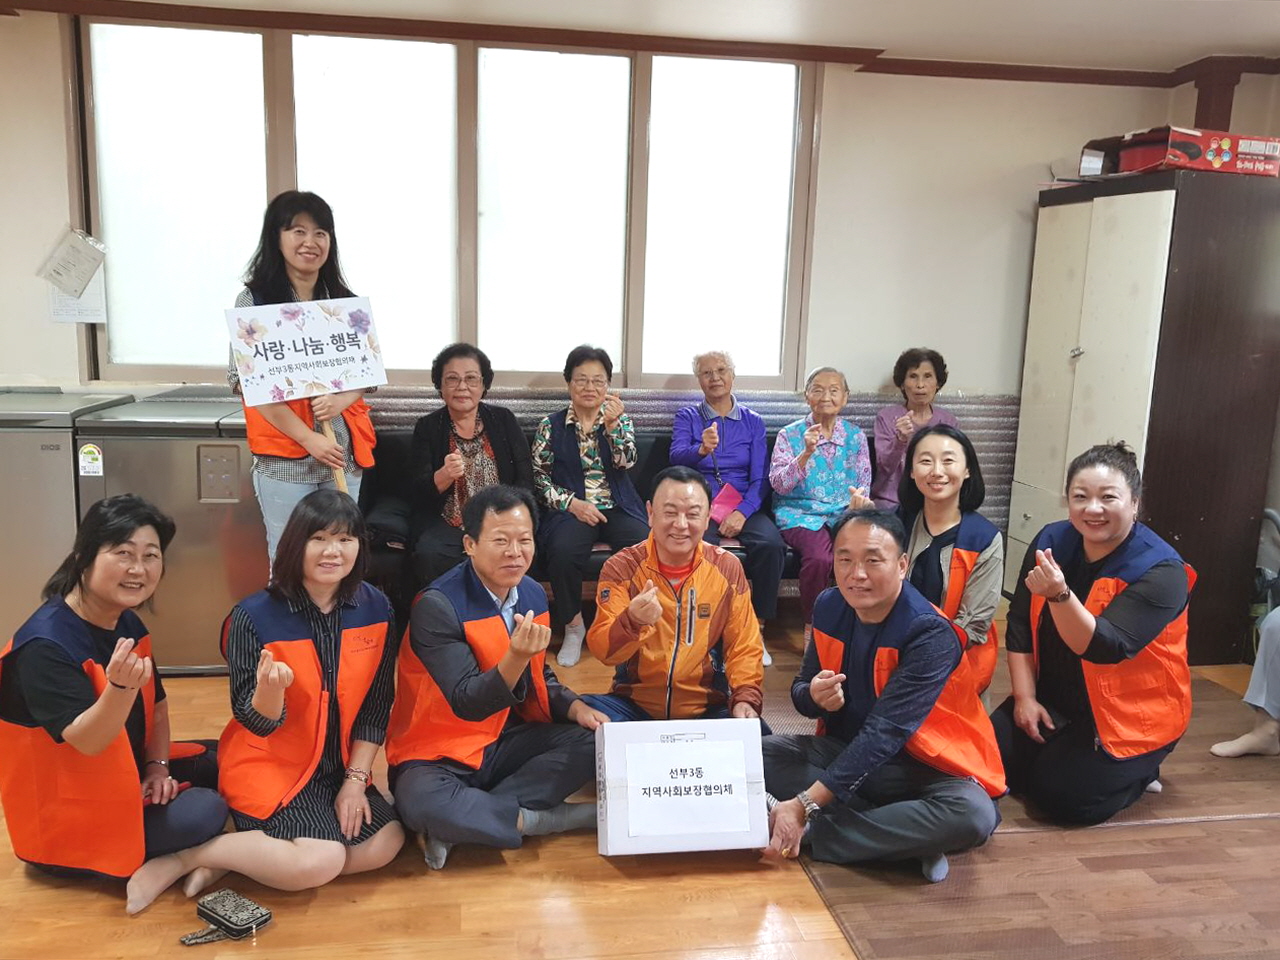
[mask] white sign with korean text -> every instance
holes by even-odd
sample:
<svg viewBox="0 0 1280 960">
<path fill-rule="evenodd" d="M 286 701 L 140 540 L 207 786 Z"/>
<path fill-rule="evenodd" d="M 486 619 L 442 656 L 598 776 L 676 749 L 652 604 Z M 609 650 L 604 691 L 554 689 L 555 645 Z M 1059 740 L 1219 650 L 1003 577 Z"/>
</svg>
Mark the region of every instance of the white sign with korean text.
<svg viewBox="0 0 1280 960">
<path fill-rule="evenodd" d="M 669 743 L 632 743 L 627 745 L 628 833 L 632 837 L 674 834 L 732 833 L 749 829 L 745 751 L 742 741 L 713 741 L 701 740 Z"/>
<path fill-rule="evenodd" d="M 232 349 L 246 405 L 254 406 L 382 385 L 387 382 L 383 361 L 368 298 L 355 297 L 330 300 L 294 302 L 232 309 L 225 311 Z"/>
</svg>

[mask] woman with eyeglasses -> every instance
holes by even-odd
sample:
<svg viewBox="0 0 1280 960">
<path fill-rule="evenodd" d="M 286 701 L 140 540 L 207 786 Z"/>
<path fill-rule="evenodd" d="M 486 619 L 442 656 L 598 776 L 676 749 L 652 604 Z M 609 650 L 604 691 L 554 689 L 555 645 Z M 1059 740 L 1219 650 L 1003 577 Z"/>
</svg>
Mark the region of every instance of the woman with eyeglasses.
<svg viewBox="0 0 1280 960">
<path fill-rule="evenodd" d="M 501 483 L 533 491 L 533 470 L 529 445 L 514 415 L 508 408 L 483 402 L 495 376 L 489 358 L 481 349 L 462 341 L 445 347 L 433 360 L 431 378 L 445 405 L 416 421 L 411 450 L 411 478 L 416 538 L 414 564 L 418 587 L 425 586 L 463 560 L 462 513 L 467 500 L 481 489 Z"/>
<path fill-rule="evenodd" d="M 546 512 L 538 530 L 538 551 L 546 560 L 546 568 L 554 595 L 550 607 L 553 621 L 564 626 L 564 638 L 556 662 L 570 667 L 579 660 L 586 631 L 581 612 L 581 595 L 584 573 L 593 545 L 602 539 L 616 550 L 645 540 L 649 532 L 646 508 L 627 473 L 637 462 L 636 432 L 620 398 L 609 392 L 613 366 L 606 350 L 582 344 L 568 353 L 563 373 L 569 388 L 570 406 L 541 420 L 532 447 L 535 491 Z"/>
<path fill-rule="evenodd" d="M 801 558 L 799 582 L 806 643 L 811 636 L 813 604 L 831 579 L 833 559 L 830 525 L 850 506 L 864 506 L 871 480 L 871 463 L 864 431 L 839 415 L 850 396 L 845 376 L 833 367 L 819 367 L 809 374 L 803 391 L 812 413 L 784 427 L 777 436 L 770 465 L 770 481 L 775 493 L 774 515 L 784 540 Z"/>
</svg>

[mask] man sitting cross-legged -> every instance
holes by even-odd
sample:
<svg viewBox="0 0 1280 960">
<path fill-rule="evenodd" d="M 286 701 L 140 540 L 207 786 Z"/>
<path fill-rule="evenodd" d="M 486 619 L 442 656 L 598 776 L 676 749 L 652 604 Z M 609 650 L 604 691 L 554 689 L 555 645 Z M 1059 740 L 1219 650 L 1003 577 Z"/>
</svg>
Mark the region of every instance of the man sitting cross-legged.
<svg viewBox="0 0 1280 960">
<path fill-rule="evenodd" d="M 896 515 L 873 509 L 847 511 L 834 525 L 834 587 L 822 592 L 814 606 L 813 639 L 792 688 L 792 700 L 799 713 L 819 719 L 818 736 L 771 736 L 762 742 L 767 787 L 772 796 L 789 797 L 771 808 L 771 841 L 766 856 L 795 857 L 806 843 L 814 859 L 837 863 L 918 858 L 926 878 L 937 883 L 947 875 L 946 853 L 983 844 L 1000 820 L 993 798 L 1005 794 L 1004 774 L 992 726 L 982 707 L 962 646 L 964 636 L 905 579 L 908 562 L 905 530 Z"/>
<path fill-rule="evenodd" d="M 399 656 L 396 698 L 386 741 L 391 783 L 397 808 L 406 827 L 420 834 L 427 865 L 440 870 L 453 844 L 463 842 L 506 848 L 519 847 L 524 836 L 590 827 L 596 819 L 595 804 L 563 802 L 594 776 L 594 729 L 607 719 L 558 682 L 544 660 L 550 634 L 547 599 L 541 586 L 526 575 L 534 553 L 534 503 L 528 491 L 498 484 L 475 493 L 463 507 L 463 546 L 469 558 L 437 579 L 417 599 Z"/>
<path fill-rule="evenodd" d="M 702 541 L 710 519 L 710 490 L 703 476 L 691 467 L 667 467 L 656 476 L 648 512 L 652 534 L 645 542 L 623 549 L 606 561 L 597 586 L 597 614 L 586 639 L 593 654 L 605 664 L 617 665 L 611 693 L 583 698 L 613 720 L 759 718 L 763 699 L 763 648 L 758 621 L 752 608 L 750 588 L 740 562 L 732 554 Z"/>
</svg>

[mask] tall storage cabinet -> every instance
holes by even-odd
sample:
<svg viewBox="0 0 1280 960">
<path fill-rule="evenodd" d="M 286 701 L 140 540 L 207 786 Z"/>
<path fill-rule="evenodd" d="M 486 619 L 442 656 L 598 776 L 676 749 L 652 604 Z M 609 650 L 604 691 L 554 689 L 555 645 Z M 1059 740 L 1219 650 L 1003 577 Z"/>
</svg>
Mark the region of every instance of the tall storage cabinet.
<svg viewBox="0 0 1280 960">
<path fill-rule="evenodd" d="M 1238 662 L 1249 636 L 1249 599 L 1280 395 L 1280 179 L 1169 170 L 1155 174 L 1044 191 L 1040 203 L 1021 395 L 1019 434 L 1010 504 L 1005 587 L 1012 592 L 1028 544 L 1044 524 L 1067 517 L 1063 489 L 1068 462 L 1093 444 L 1121 438 L 1136 449 L 1145 481 L 1139 516 L 1184 555 L 1201 576 L 1191 601 L 1189 645 L 1192 663 Z"/>
</svg>

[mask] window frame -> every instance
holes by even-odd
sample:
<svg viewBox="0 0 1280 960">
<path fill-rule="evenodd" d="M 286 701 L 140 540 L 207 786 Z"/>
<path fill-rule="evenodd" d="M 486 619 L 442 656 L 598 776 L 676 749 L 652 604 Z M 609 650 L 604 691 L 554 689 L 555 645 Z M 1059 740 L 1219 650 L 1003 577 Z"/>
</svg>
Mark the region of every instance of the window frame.
<svg viewBox="0 0 1280 960">
<path fill-rule="evenodd" d="M 296 147 L 293 90 L 293 35 L 298 34 L 444 43 L 455 46 L 457 71 L 455 98 L 457 282 L 454 328 L 458 340 L 475 343 L 478 330 L 478 141 L 479 49 L 502 48 L 627 57 L 631 66 L 630 133 L 626 203 L 627 213 L 622 324 L 622 357 L 615 359 L 614 386 L 660 390 L 697 391 L 694 374 L 644 373 L 642 363 L 649 122 L 653 56 L 683 56 L 701 59 L 732 59 L 787 63 L 796 67 L 796 121 L 793 148 L 790 216 L 779 373 L 771 376 L 739 376 L 736 383 L 741 389 L 798 389 L 807 324 L 808 278 L 811 255 L 822 62 L 776 56 L 755 57 L 626 49 L 621 47 L 544 44 L 500 39 L 477 40 L 404 33 L 373 33 L 264 27 L 120 17 L 76 16 L 73 30 L 78 43 L 83 124 L 80 132 L 84 167 L 81 174 L 91 234 L 101 228 L 97 166 L 90 29 L 95 24 L 162 27 L 259 34 L 262 38 L 267 192 L 261 205 L 283 190 L 296 188 Z M 221 365 L 131 364 L 110 362 L 106 323 L 87 329 L 82 369 L 96 382 L 171 383 L 223 383 L 226 370 Z M 508 387 L 563 388 L 560 372 L 495 369 L 495 384 Z M 387 368 L 391 385 L 430 386 L 430 369 Z"/>
</svg>

